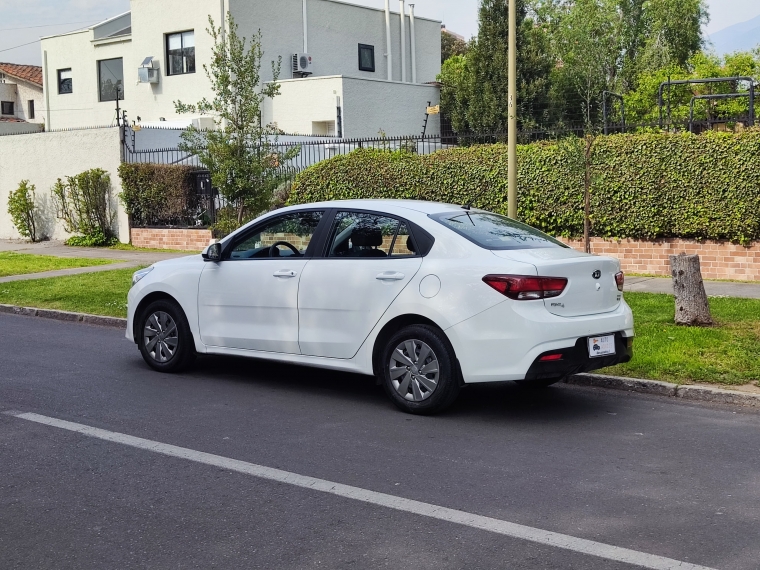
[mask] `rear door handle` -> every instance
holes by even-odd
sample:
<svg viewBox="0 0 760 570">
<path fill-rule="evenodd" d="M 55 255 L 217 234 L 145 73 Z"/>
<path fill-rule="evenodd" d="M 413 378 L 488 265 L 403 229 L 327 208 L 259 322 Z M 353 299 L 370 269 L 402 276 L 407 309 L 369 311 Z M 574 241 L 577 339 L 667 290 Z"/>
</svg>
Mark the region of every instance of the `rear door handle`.
<svg viewBox="0 0 760 570">
<path fill-rule="evenodd" d="M 273 276 L 279 278 L 293 278 L 298 274 L 294 271 L 290 270 L 281 270 L 274 273 Z"/>
<path fill-rule="evenodd" d="M 377 275 L 376 279 L 383 281 L 397 281 L 402 280 L 406 277 L 403 273 L 397 272 L 385 272 Z"/>
</svg>

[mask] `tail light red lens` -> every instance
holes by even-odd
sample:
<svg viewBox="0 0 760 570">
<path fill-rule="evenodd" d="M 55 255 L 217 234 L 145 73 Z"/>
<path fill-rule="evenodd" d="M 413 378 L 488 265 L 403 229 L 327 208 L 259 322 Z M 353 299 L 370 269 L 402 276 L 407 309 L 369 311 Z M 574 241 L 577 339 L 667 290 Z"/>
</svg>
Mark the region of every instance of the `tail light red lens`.
<svg viewBox="0 0 760 570">
<path fill-rule="evenodd" d="M 622 292 L 624 289 L 625 277 L 623 272 L 618 272 L 615 276 L 615 278 L 618 290 Z"/>
<path fill-rule="evenodd" d="M 563 356 L 561 353 L 557 353 L 559 354 L 554 354 L 546 355 L 538 359 L 542 362 L 547 362 L 558 361 L 562 360 Z"/>
<path fill-rule="evenodd" d="M 511 299 L 518 300 L 535 300 L 556 297 L 562 294 L 566 287 L 568 282 L 567 278 L 525 276 L 511 275 L 488 275 L 483 278 L 484 282 L 500 293 Z"/>
</svg>

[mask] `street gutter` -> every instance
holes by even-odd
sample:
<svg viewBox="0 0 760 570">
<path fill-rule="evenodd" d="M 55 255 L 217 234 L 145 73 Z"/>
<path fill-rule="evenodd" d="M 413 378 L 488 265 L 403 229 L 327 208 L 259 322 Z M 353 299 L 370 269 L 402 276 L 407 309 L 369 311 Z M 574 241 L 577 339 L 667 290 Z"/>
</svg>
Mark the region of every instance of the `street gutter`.
<svg viewBox="0 0 760 570">
<path fill-rule="evenodd" d="M 608 389 L 667 397 L 737 406 L 760 408 L 760 393 L 750 393 L 724 389 L 701 385 L 681 385 L 659 381 L 592 374 L 579 374 L 570 377 L 563 382 L 572 385 Z M 54 310 L 22 307 L 0 304 L 0 313 L 57 320 L 67 322 L 107 327 L 126 331 L 127 319 Z"/>
</svg>

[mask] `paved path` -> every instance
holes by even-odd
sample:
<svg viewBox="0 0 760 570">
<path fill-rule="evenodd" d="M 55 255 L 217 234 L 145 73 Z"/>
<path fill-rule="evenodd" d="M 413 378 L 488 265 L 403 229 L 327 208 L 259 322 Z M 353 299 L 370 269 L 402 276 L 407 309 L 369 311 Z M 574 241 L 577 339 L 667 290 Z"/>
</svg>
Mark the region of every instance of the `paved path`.
<svg viewBox="0 0 760 570">
<path fill-rule="evenodd" d="M 756 570 L 760 559 L 757 522 L 760 518 L 760 413 L 618 392 L 559 385 L 537 394 L 511 386 L 469 387 L 451 411 L 436 417 L 415 417 L 399 413 L 370 378 L 234 358 L 201 358 L 186 374 L 162 376 L 146 368 L 135 346 L 115 330 L 0 314 L 0 341 L 4 353 L 0 385 L 0 555 L 3 568 L 101 569 L 106 568 L 436 569 L 631 569 L 644 566 L 606 559 L 599 545 L 628 549 L 647 562 L 657 556 L 714 568 Z"/>
<path fill-rule="evenodd" d="M 11 240 L 0 240 L 0 251 L 9 251 L 27 254 L 47 255 L 63 257 L 100 258 L 119 260 L 127 262 L 136 262 L 143 265 L 149 265 L 161 260 L 191 255 L 193 253 L 183 252 L 172 253 L 156 252 L 128 251 L 113 250 L 106 248 L 91 248 L 66 246 L 60 241 L 50 241 L 33 244 L 26 242 Z"/>
<path fill-rule="evenodd" d="M 0 277 L 0 283 L 20 281 L 76 275 L 116 270 L 134 268 L 138 267 L 142 264 L 138 262 L 125 262 L 106 265 L 89 267 L 63 269 L 37 273 L 7 276 L 5 277 Z"/>
<path fill-rule="evenodd" d="M 713 281 L 705 281 L 705 290 L 709 296 L 719 296 L 760 299 L 760 283 L 744 283 Z M 673 295 L 672 280 L 669 278 L 649 277 L 626 277 L 625 290 L 633 292 L 665 293 Z"/>
</svg>

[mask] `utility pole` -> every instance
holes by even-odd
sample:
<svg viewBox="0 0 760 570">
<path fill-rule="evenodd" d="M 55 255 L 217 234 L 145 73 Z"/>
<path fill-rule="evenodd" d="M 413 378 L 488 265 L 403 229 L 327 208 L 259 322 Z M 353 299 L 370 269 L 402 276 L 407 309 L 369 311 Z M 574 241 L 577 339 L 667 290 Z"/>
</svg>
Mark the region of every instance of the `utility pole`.
<svg viewBox="0 0 760 570">
<path fill-rule="evenodd" d="M 509 9 L 509 40 L 508 45 L 509 53 L 508 76 L 508 103 L 509 107 L 508 128 L 508 214 L 510 218 L 517 220 L 517 114 L 516 49 L 516 23 L 517 17 L 516 0 L 507 0 Z"/>
</svg>

